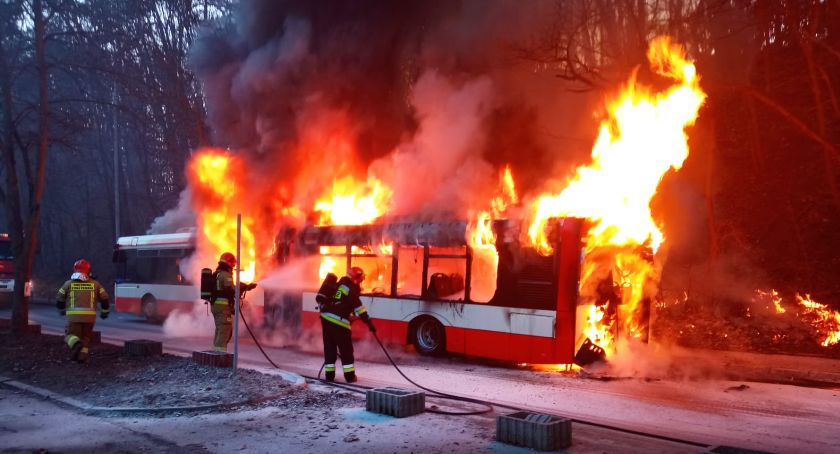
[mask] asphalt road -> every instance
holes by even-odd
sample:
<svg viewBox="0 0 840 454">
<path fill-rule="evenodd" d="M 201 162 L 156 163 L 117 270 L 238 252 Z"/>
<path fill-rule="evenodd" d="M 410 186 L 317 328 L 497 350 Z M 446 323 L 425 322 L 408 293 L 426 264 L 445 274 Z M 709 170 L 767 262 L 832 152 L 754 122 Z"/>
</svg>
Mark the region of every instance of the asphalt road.
<svg viewBox="0 0 840 454">
<path fill-rule="evenodd" d="M 714 379 L 651 379 L 633 378 L 606 380 L 494 365 L 460 357 L 425 358 L 397 348 L 390 348 L 406 374 L 425 386 L 453 393 L 637 431 L 713 445 L 725 445 L 774 452 L 840 452 L 840 391 L 770 384 L 734 382 Z M 96 324 L 105 341 L 117 343 L 138 338 L 161 340 L 167 352 L 184 355 L 209 348 L 212 341 L 212 319 L 198 311 L 195 315 L 172 320 L 163 326 L 148 323 L 141 318 L 130 314 L 118 314 Z M 303 375 L 316 375 L 321 364 L 319 336 L 289 336 L 262 333 L 267 352 L 284 370 Z M 357 343 L 356 367 L 363 385 L 410 387 L 386 360 L 378 346 L 371 342 Z M 33 305 L 30 319 L 41 324 L 44 332 L 63 333 L 64 321 L 50 305 Z M 240 366 L 261 369 L 269 366 L 242 328 L 240 335 Z"/>
</svg>

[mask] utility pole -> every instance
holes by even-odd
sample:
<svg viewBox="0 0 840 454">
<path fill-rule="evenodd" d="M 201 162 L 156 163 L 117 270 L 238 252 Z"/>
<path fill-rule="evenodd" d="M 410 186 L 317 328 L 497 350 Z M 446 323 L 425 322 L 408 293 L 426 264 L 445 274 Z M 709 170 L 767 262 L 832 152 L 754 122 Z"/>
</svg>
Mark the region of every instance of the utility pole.
<svg viewBox="0 0 840 454">
<path fill-rule="evenodd" d="M 240 307 L 240 282 L 241 260 L 240 254 L 241 250 L 241 214 L 237 214 L 237 230 L 236 253 L 236 262 L 235 294 L 235 308 L 233 330 L 234 349 L 232 367 L 234 373 L 236 372 L 238 359 L 238 331 Z"/>
</svg>

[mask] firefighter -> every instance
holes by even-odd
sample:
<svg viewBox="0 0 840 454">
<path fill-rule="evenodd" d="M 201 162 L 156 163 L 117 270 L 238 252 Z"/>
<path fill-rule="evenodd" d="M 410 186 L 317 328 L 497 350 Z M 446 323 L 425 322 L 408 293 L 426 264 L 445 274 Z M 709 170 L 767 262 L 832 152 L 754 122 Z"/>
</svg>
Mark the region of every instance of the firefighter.
<svg viewBox="0 0 840 454">
<path fill-rule="evenodd" d="M 89 346 L 96 318 L 96 302 L 99 301 L 100 307 L 100 317 L 105 320 L 108 316 L 110 311 L 109 296 L 101 284 L 90 276 L 91 265 L 84 259 L 80 259 L 74 263 L 73 273 L 68 281 L 66 281 L 58 291 L 56 305 L 61 315 L 67 315 L 67 321 L 65 341 L 71 350 L 71 358 L 79 362 L 87 362 L 89 358 Z"/>
<path fill-rule="evenodd" d="M 351 267 L 346 275 L 337 282 L 337 288 L 334 296 L 329 303 L 322 306 L 321 315 L 321 321 L 323 337 L 326 380 L 331 382 L 335 380 L 335 365 L 337 357 L 337 351 L 341 358 L 345 380 L 349 384 L 357 381 L 354 365 L 354 355 L 351 334 L 350 316 L 352 312 L 368 325 L 371 332 L 376 333 L 375 327 L 359 297 L 361 290 L 360 285 L 365 277 L 364 270 L 359 267 Z"/>
<path fill-rule="evenodd" d="M 215 288 L 211 298 L 212 309 L 215 325 L 214 350 L 220 352 L 226 352 L 228 344 L 232 336 L 232 329 L 235 299 L 233 271 L 237 261 L 235 256 L 229 252 L 225 252 L 220 257 L 217 268 L 214 274 Z M 258 287 L 256 283 L 247 284 L 240 283 L 240 294 Z"/>
</svg>

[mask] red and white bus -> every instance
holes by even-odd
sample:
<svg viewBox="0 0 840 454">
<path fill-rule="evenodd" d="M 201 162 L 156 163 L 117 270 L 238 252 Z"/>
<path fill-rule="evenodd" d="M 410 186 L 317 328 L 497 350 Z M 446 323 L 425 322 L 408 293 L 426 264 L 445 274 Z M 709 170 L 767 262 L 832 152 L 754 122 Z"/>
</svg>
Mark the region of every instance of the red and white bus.
<svg viewBox="0 0 840 454">
<path fill-rule="evenodd" d="M 167 234 L 121 237 L 115 246 L 113 258 L 116 268 L 114 299 L 117 311 L 144 315 L 148 319 L 154 321 L 160 320 L 177 308 L 188 310 L 201 301 L 198 288 L 182 276 L 179 268 L 180 262 L 191 255 L 195 249 L 195 234 L 191 231 Z"/>
<path fill-rule="evenodd" d="M 377 327 L 380 338 L 393 343 L 412 344 L 422 354 L 437 354 L 445 351 L 506 361 L 542 364 L 571 364 L 574 359 L 578 332 L 578 291 L 583 249 L 581 239 L 582 220 L 577 219 L 557 219 L 552 221 L 554 253 L 547 257 L 519 244 L 518 227 L 506 221 L 495 221 L 497 262 L 494 269 L 476 267 L 476 251 L 466 243 L 467 222 L 308 227 L 297 236 L 296 255 L 320 254 L 322 263 L 332 261 L 338 275 L 345 267 L 362 266 L 367 274 L 362 300 Z M 315 292 L 304 292 L 298 303 L 304 329 L 320 330 L 319 314 L 315 301 Z M 485 288 L 489 277 L 492 288 L 479 293 L 476 284 L 480 280 Z M 354 338 L 367 336 L 367 328 L 354 329 Z M 489 299 L 483 303 L 478 293 Z"/>
<path fill-rule="evenodd" d="M 122 237 L 118 239 L 114 252 L 113 258 L 116 268 L 114 298 L 117 311 L 142 315 L 151 321 L 159 321 L 175 310 L 190 311 L 197 305 L 203 304 L 198 286 L 201 276 L 195 276 L 190 279 L 182 274 L 181 263 L 195 252 L 196 237 L 194 230 L 175 233 Z M 249 293 L 248 300 L 253 306 L 262 305 L 263 294 L 261 288 Z M 214 263 L 205 265 L 213 269 Z"/>
</svg>

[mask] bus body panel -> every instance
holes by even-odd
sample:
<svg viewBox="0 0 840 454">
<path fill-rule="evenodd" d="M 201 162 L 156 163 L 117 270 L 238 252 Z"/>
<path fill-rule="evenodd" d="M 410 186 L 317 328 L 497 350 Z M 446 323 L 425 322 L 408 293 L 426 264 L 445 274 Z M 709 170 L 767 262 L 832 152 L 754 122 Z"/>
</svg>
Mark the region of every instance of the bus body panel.
<svg viewBox="0 0 840 454">
<path fill-rule="evenodd" d="M 141 313 L 141 301 L 147 295 L 151 295 L 156 301 L 158 314 L 164 316 L 176 308 L 200 303 L 200 294 L 197 287 L 189 285 L 144 284 L 137 283 L 117 283 L 115 287 L 115 304 L 118 312 Z"/>
<path fill-rule="evenodd" d="M 377 333 L 383 341 L 402 345 L 409 342 L 408 333 L 410 322 L 420 316 L 433 316 L 444 325 L 446 336 L 446 347 L 448 352 L 507 361 L 534 363 L 556 363 L 567 361 L 568 357 L 558 354 L 555 335 L 555 311 L 504 307 L 476 304 L 428 301 L 363 295 L 361 298 L 377 328 Z M 301 305 L 303 329 L 320 331 L 320 322 L 313 292 L 304 292 Z M 367 338 L 367 328 L 354 320 L 353 339 Z"/>
<path fill-rule="evenodd" d="M 117 311 L 122 312 L 141 314 L 141 307 L 142 299 L 146 294 L 155 297 L 158 315 L 162 317 L 177 309 L 184 311 L 191 311 L 195 306 L 205 303 L 201 300 L 199 289 L 191 285 L 182 285 L 118 283 L 115 290 L 115 303 Z M 245 303 L 253 306 L 262 308 L 264 299 L 264 292 L 258 288 L 246 294 Z M 263 312 L 260 308 L 260 317 Z"/>
</svg>

